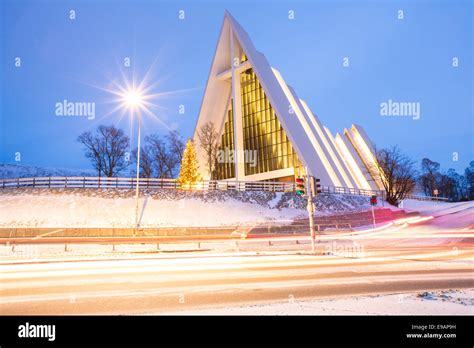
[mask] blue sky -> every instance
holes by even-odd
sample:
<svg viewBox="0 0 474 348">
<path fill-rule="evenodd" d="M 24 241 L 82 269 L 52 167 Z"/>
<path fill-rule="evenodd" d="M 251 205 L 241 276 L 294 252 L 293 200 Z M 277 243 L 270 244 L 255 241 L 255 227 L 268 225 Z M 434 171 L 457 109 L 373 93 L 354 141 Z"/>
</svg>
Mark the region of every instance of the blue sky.
<svg viewBox="0 0 474 348">
<path fill-rule="evenodd" d="M 122 128 L 136 144 L 135 130 L 126 116 L 121 118 L 119 112 L 109 113 L 115 106 L 112 95 L 96 87 L 108 87 L 111 80 L 120 80 L 122 72 L 131 79 L 134 70 L 139 80 L 151 66 L 150 81 L 159 81 L 154 91 L 166 95 L 155 102 L 161 106 L 153 110 L 163 122 L 144 117 L 144 133 L 167 133 L 163 123 L 190 138 L 196 121 L 225 9 L 229 10 L 249 34 L 255 45 L 282 74 L 286 81 L 334 133 L 354 123 L 362 125 L 378 148 L 396 145 L 418 162 L 424 156 L 440 162 L 444 169 L 453 168 L 462 171 L 474 157 L 473 128 L 472 2 L 466 1 L 142 1 L 42 1 L 2 0 L 0 7 L 1 98 L 0 105 L 0 162 L 57 167 L 90 168 L 76 137 L 82 132 L 95 129 L 99 124 L 114 124 Z M 96 116 L 93 121 L 83 117 L 57 117 L 54 106 L 65 99 L 74 102 L 96 102 Z M 380 116 L 380 104 L 389 100 L 420 103 L 421 118 Z M 132 68 L 124 68 L 121 63 L 126 56 L 131 58 Z M 179 20 L 179 10 L 185 10 L 185 20 Z M 343 67 L 343 57 L 349 57 L 349 67 Z M 14 66 L 16 57 L 21 58 L 21 67 Z M 21 162 L 14 161 L 16 152 L 21 153 Z M 179 105 L 185 105 L 185 114 L 179 114 Z M 398 10 L 403 10 L 404 20 L 398 19 Z M 458 58 L 459 66 L 453 67 L 453 56 Z M 74 10 L 77 18 L 70 20 L 70 10 Z M 288 18 L 289 11 L 294 11 L 294 20 Z M 458 161 L 453 161 L 453 153 L 458 153 Z"/>
</svg>

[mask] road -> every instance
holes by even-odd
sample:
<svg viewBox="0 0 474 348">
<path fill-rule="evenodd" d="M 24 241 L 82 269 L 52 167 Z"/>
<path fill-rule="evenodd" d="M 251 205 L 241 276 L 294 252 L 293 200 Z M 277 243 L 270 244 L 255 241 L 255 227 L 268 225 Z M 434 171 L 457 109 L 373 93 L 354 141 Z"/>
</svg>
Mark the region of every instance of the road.
<svg viewBox="0 0 474 348">
<path fill-rule="evenodd" d="M 6 259 L 0 263 L 1 286 L 0 311 L 1 315 L 40 314 L 48 315 L 65 314 L 155 314 L 164 312 L 254 304 L 292 299 L 312 298 L 366 294 L 395 293 L 442 289 L 474 288 L 473 249 L 473 230 L 450 229 L 431 231 L 423 221 L 424 227 L 402 223 L 381 229 L 320 237 L 315 254 L 310 253 L 309 240 L 295 244 L 291 237 L 268 246 L 256 245 L 262 241 L 242 241 L 239 251 L 219 251 L 176 253 L 154 253 L 127 259 L 80 259 L 27 262 Z"/>
</svg>

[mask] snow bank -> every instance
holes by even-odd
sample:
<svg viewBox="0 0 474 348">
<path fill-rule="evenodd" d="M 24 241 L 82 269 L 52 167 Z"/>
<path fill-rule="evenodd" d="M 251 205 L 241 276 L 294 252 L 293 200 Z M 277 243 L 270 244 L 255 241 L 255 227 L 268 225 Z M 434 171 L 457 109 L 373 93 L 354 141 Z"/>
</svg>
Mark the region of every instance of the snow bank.
<svg viewBox="0 0 474 348">
<path fill-rule="evenodd" d="M 403 209 L 407 211 L 416 211 L 435 216 L 440 215 L 444 215 L 448 213 L 453 213 L 470 208 L 474 208 L 474 201 L 464 202 L 455 202 L 427 201 L 422 201 L 409 199 L 403 200 Z"/>
<path fill-rule="evenodd" d="M 133 190 L 57 189 L 9 189 L 0 191 L 0 226 L 5 227 L 133 227 L 135 223 L 135 202 Z M 139 199 L 140 225 L 144 227 L 189 226 L 215 226 L 264 223 L 270 221 L 284 221 L 288 222 L 297 217 L 304 216 L 305 211 L 300 209 L 280 208 L 270 208 L 269 203 L 273 204 L 277 194 L 269 192 L 192 192 L 169 190 L 144 191 Z"/>
<path fill-rule="evenodd" d="M 189 226 L 188 227 L 206 226 L 204 227 L 246 224 L 257 224 L 269 222 L 287 224 L 296 218 L 307 217 L 306 200 L 292 193 L 281 193 L 250 191 L 245 192 L 235 191 L 190 191 L 160 189 L 156 190 L 142 190 L 139 205 L 141 227 Z M 0 227 L 135 227 L 135 191 L 124 189 L 71 189 L 21 188 L 0 190 Z M 327 215 L 366 210 L 370 209 L 369 198 L 360 196 L 320 194 L 315 200 L 317 215 Z"/>
<path fill-rule="evenodd" d="M 417 211 L 426 216 L 433 216 L 435 219 L 430 223 L 429 228 L 430 230 L 439 229 L 439 230 L 446 229 L 471 228 L 474 224 L 474 201 L 450 203 L 451 202 L 416 201 L 418 200 L 404 200 L 404 209 L 407 211 Z"/>
<path fill-rule="evenodd" d="M 465 290 L 449 290 L 412 293 L 365 296 L 354 296 L 343 298 L 308 300 L 300 300 L 296 298 L 291 298 L 286 302 L 275 303 L 271 304 L 239 306 L 167 313 L 159 313 L 167 315 L 171 314 L 186 315 L 474 315 L 474 288 Z"/>
</svg>

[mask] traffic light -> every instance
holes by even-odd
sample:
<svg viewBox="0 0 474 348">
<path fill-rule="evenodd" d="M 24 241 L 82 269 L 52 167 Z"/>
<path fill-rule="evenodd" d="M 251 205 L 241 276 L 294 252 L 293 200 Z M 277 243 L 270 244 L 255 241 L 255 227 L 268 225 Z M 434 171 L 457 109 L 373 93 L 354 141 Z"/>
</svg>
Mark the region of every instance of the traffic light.
<svg viewBox="0 0 474 348">
<path fill-rule="evenodd" d="M 319 179 L 312 176 L 310 178 L 310 185 L 311 193 L 313 197 L 322 192 L 321 191 L 320 179 Z"/>
<path fill-rule="evenodd" d="M 377 197 L 376 195 L 372 195 L 370 199 L 370 204 L 373 206 L 377 205 Z"/>
<path fill-rule="evenodd" d="M 297 195 L 301 195 L 300 196 L 305 194 L 305 185 L 304 180 L 302 177 L 298 177 L 295 179 L 296 185 L 296 191 L 295 191 Z"/>
<path fill-rule="evenodd" d="M 320 179 L 318 178 L 311 177 L 313 178 L 313 184 L 314 190 L 313 195 L 315 196 L 317 194 L 321 193 L 321 190 Z"/>
</svg>

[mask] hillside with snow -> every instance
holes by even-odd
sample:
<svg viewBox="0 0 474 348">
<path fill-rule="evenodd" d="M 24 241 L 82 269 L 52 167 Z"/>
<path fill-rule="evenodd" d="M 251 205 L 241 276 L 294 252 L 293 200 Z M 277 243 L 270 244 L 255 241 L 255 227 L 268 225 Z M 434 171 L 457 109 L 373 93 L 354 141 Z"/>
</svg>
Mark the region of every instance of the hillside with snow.
<svg viewBox="0 0 474 348">
<path fill-rule="evenodd" d="M 196 226 L 215 226 L 257 224 L 270 222 L 274 224 L 290 224 L 294 219 L 307 217 L 305 200 L 293 193 L 222 191 L 187 191 L 163 189 L 159 190 L 142 190 L 139 203 L 140 209 L 140 223 L 141 227 Z M 135 223 L 135 205 L 134 190 L 120 189 L 53 189 L 24 188 L 20 189 L 0 189 L 0 227 L 133 227 Z M 369 197 L 355 196 L 320 194 L 315 201 L 317 214 L 324 215 L 370 209 Z"/>
<path fill-rule="evenodd" d="M 448 202 L 419 201 L 415 200 L 404 200 L 404 211 L 416 211 L 421 213 L 421 215 L 428 216 L 432 216 L 434 219 L 436 228 L 440 229 L 447 228 L 474 228 L 474 201 L 460 202 L 456 202 L 452 203 Z M 433 230 L 433 225 L 429 227 Z"/>
<path fill-rule="evenodd" d="M 141 227 L 196 226 L 221 226 L 271 223 L 276 224 L 290 224 L 296 219 L 307 217 L 306 200 L 292 192 L 284 193 L 224 191 L 188 191 L 160 189 L 162 190 L 142 190 L 139 203 L 140 209 L 140 223 Z M 0 189 L 0 227 L 135 227 L 135 191 L 126 189 L 95 189 L 71 188 L 63 189 L 31 188 Z M 406 211 L 418 211 L 425 215 L 437 216 L 455 213 L 460 226 L 467 226 L 471 222 L 474 209 L 472 202 L 449 203 L 426 201 L 405 200 L 403 206 Z M 371 207 L 367 196 L 338 195 L 333 194 L 319 194 L 314 201 L 316 214 L 321 216 L 369 210 Z M 80 170 L 6 164 L 0 164 L 0 178 L 44 177 L 51 176 L 96 176 L 95 170 Z M 441 217 L 437 220 L 441 225 L 452 224 L 451 217 Z M 394 208 L 379 200 L 379 206 Z"/>
</svg>

